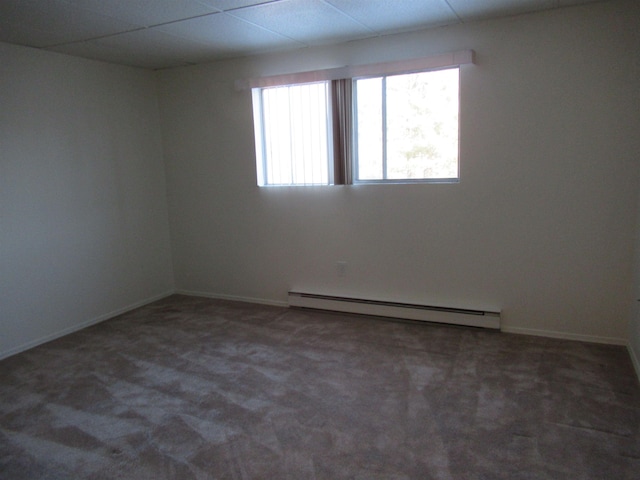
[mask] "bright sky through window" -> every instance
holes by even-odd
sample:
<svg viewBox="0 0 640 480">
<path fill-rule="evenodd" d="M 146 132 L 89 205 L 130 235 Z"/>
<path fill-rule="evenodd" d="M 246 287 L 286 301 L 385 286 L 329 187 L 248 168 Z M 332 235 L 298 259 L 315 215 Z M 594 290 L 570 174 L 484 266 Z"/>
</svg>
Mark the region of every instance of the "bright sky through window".
<svg viewBox="0 0 640 480">
<path fill-rule="evenodd" d="M 355 80 L 357 174 L 356 181 L 376 180 L 429 179 L 456 179 L 458 175 L 458 94 L 459 74 L 458 68 L 418 73 L 361 79 Z"/>
</svg>

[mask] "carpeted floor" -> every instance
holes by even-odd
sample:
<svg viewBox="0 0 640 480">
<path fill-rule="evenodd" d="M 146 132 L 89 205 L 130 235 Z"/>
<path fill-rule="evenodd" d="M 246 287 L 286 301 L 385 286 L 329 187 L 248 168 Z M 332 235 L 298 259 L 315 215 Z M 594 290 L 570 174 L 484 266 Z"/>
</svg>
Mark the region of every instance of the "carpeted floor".
<svg viewBox="0 0 640 480">
<path fill-rule="evenodd" d="M 640 387 L 625 348 L 507 334 L 464 328 L 394 322 L 371 318 L 292 310 L 182 296 L 171 297 L 0 362 L 0 478 L 9 479 L 378 479 L 640 479 Z"/>
</svg>

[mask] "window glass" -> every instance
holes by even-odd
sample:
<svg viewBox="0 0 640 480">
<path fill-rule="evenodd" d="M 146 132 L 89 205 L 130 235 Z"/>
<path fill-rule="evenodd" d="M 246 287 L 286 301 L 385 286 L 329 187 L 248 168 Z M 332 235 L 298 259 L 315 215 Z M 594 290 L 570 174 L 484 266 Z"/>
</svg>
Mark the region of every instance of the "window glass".
<svg viewBox="0 0 640 480">
<path fill-rule="evenodd" d="M 457 182 L 459 175 L 458 145 L 459 141 L 458 117 L 459 105 L 459 67 L 415 73 L 360 78 L 346 81 L 347 91 L 339 90 L 345 82 L 328 81 L 254 89 L 254 110 L 258 181 L 258 185 L 328 185 L 334 182 L 354 183 Z"/>
<path fill-rule="evenodd" d="M 383 100 L 383 79 L 381 77 L 357 80 L 358 99 L 356 109 L 356 122 L 358 159 L 365 160 L 356 163 L 356 173 L 355 178 L 360 179 L 371 180 L 383 178 L 383 116 L 382 112 Z"/>
<path fill-rule="evenodd" d="M 443 70 L 355 80 L 356 143 L 356 181 L 379 180 L 437 180 L 458 178 L 458 92 L 459 74 L 456 68 Z"/>
<path fill-rule="evenodd" d="M 329 184 L 329 156 L 327 118 L 328 93 L 326 82 L 305 84 L 261 89 L 262 125 L 263 141 L 261 158 L 263 178 L 263 183 L 267 185 Z"/>
</svg>

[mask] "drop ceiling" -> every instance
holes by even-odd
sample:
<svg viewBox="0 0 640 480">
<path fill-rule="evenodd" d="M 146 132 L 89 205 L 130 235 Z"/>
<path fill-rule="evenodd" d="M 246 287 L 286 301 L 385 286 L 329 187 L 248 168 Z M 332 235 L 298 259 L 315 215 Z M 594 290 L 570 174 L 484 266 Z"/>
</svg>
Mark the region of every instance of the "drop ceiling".
<svg viewBox="0 0 640 480">
<path fill-rule="evenodd" d="M 220 59 L 348 41 L 414 30 L 469 22 L 488 18 L 513 15 L 592 2 L 597 0 L 0 0 L 0 41 L 114 63 L 153 69 L 167 68 L 213 61 Z"/>
</svg>

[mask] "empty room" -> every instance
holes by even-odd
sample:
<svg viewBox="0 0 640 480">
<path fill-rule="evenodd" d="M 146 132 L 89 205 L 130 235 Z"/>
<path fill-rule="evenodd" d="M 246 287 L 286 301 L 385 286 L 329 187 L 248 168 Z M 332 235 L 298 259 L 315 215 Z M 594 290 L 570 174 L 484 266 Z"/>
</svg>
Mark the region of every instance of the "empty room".
<svg viewBox="0 0 640 480">
<path fill-rule="evenodd" d="M 1 0 L 0 5 L 0 479 L 638 479 L 640 465 L 640 2 L 629 0 Z"/>
</svg>

